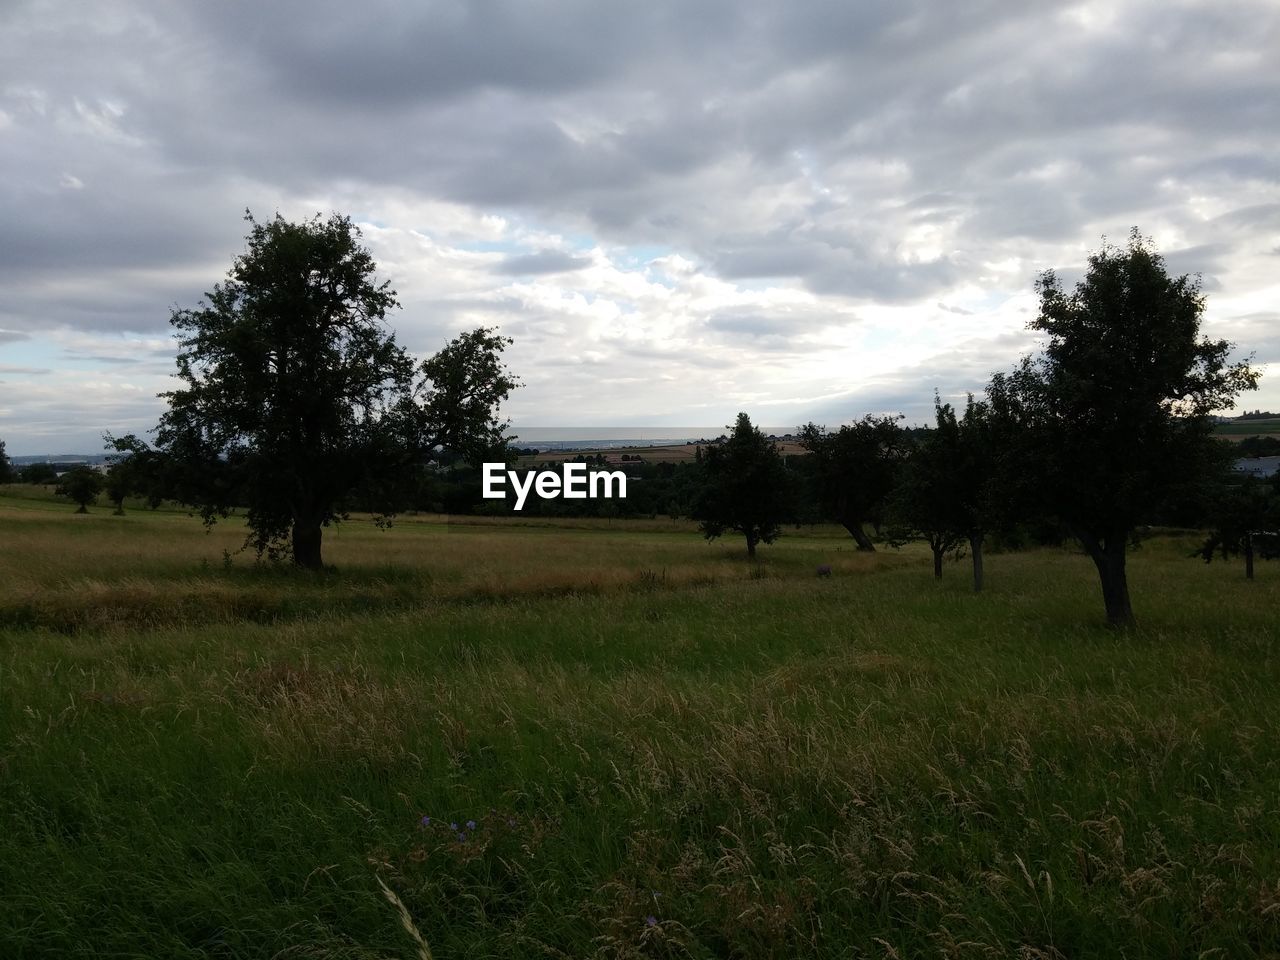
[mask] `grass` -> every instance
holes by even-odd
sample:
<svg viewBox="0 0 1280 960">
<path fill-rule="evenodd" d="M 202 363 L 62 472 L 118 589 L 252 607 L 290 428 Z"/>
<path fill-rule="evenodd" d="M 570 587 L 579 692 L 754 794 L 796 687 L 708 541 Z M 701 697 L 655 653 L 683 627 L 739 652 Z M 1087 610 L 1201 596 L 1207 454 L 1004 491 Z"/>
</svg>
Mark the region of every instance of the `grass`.
<svg viewBox="0 0 1280 960">
<path fill-rule="evenodd" d="M 1263 563 L 1251 584 L 1236 565 L 1190 561 L 1183 540 L 1152 541 L 1134 554 L 1131 575 L 1140 629 L 1126 636 L 1105 630 L 1091 564 L 1068 550 L 990 556 L 987 594 L 970 595 L 962 568 L 934 583 L 926 551 L 857 555 L 834 530 L 794 532 L 766 550 L 754 573 L 737 542 L 705 544 L 683 524 L 555 526 L 410 520 L 383 534 L 357 522 L 326 539 L 335 572 L 313 577 L 222 558 L 240 539 L 232 525 L 206 533 L 182 513 L 74 516 L 67 504 L 0 496 L 0 956 L 259 957 L 1278 957 L 1280 952 L 1280 678 L 1275 621 L 1280 572 Z"/>
</svg>

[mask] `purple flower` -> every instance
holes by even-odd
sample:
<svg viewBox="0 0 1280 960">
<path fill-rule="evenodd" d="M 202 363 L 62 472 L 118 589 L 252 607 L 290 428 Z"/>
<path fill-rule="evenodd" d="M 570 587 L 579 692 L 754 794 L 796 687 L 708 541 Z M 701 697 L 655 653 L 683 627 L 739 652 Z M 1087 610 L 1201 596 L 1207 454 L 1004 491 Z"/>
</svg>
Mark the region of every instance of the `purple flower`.
<svg viewBox="0 0 1280 960">
<path fill-rule="evenodd" d="M 457 835 L 458 840 L 461 842 L 465 842 L 467 838 L 465 833 L 459 832 Z"/>
<path fill-rule="evenodd" d="M 450 822 L 450 830 L 457 832 L 458 830 L 458 824 L 455 822 Z"/>
<path fill-rule="evenodd" d="M 474 831 L 477 826 L 476 822 L 473 820 L 468 820 L 465 825 L 468 830 Z"/>
<path fill-rule="evenodd" d="M 430 816 L 423 816 L 420 821 L 423 826 L 429 826 L 431 822 Z"/>
<path fill-rule="evenodd" d="M 648 927 L 652 927 L 657 926 L 658 922 L 656 917 L 652 915 L 648 915 L 645 922 Z"/>
</svg>

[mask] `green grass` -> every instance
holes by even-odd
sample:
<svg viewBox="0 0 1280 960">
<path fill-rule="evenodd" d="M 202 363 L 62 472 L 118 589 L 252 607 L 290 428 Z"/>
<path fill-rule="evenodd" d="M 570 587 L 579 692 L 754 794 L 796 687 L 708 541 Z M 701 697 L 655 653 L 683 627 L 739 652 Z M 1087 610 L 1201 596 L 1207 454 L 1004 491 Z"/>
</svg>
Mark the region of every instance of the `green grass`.
<svg viewBox="0 0 1280 960">
<path fill-rule="evenodd" d="M 1236 565 L 1188 560 L 1189 541 L 1155 540 L 1133 554 L 1131 577 L 1140 629 L 1124 636 L 1105 629 L 1092 564 L 1068 550 L 989 556 L 986 594 L 971 595 L 962 566 L 933 582 L 926 552 L 857 555 L 834 530 L 789 533 L 749 568 L 738 542 L 706 544 L 687 526 L 402 523 L 386 534 L 354 522 L 326 540 L 336 571 L 315 577 L 223 558 L 241 539 L 233 525 L 204 531 L 181 513 L 73 516 L 70 505 L 0 497 L 0 957 L 420 957 L 381 879 L 436 957 L 1278 957 L 1280 950 L 1280 678 L 1276 628 L 1280 570 L 1263 563 L 1251 584 Z"/>
<path fill-rule="evenodd" d="M 1235 438 L 1242 438 L 1248 436 L 1266 436 L 1280 434 L 1280 419 L 1255 419 L 1221 423 L 1215 426 L 1214 431 L 1218 435 Z"/>
</svg>

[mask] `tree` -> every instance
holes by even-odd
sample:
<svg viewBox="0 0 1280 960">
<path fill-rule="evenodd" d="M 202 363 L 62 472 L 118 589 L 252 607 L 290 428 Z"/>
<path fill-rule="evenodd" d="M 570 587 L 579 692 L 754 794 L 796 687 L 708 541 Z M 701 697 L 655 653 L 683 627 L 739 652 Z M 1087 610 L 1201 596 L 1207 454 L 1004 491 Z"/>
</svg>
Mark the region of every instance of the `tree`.
<svg viewBox="0 0 1280 960">
<path fill-rule="evenodd" d="M 56 469 L 50 463 L 40 462 L 28 464 L 18 470 L 18 475 L 21 483 L 43 485 L 55 483 L 58 478 Z"/>
<path fill-rule="evenodd" d="M 1125 568 L 1126 550 L 1139 523 L 1184 487 L 1200 484 L 1220 460 L 1212 435 L 1211 411 L 1231 408 L 1240 391 L 1256 387 L 1257 375 L 1246 362 L 1228 363 L 1232 343 L 1201 337 L 1200 325 L 1205 305 L 1198 278 L 1168 276 L 1163 259 L 1135 228 L 1125 249 L 1106 244 L 1089 258 L 1086 275 L 1069 294 L 1050 270 L 1037 281 L 1041 312 L 1030 326 L 1048 337 L 1042 355 L 1024 358 L 1017 370 L 994 376 L 987 393 L 997 415 L 1020 426 L 1017 455 L 1022 465 L 1023 490 L 1032 490 L 1087 551 L 1098 571 L 1108 623 L 1121 628 L 1134 623 Z"/>
<path fill-rule="evenodd" d="M 958 418 L 954 409 L 935 395 L 935 428 L 927 432 L 909 458 L 895 500 L 906 531 L 922 534 L 933 551 L 935 577 L 942 577 L 942 559 L 946 553 L 961 550 L 967 543 L 972 563 L 974 592 L 981 591 L 984 581 L 984 541 L 996 515 L 996 459 L 991 412 L 987 404 L 968 397 L 964 414 Z"/>
<path fill-rule="evenodd" d="M 88 466 L 78 466 L 66 472 L 59 478 L 55 492 L 59 496 L 65 496 L 79 505 L 75 513 L 88 513 L 87 507 L 96 502 L 96 498 L 103 488 L 104 478 L 100 472 Z"/>
<path fill-rule="evenodd" d="M 322 528 L 344 517 L 347 499 L 358 489 L 390 513 L 403 490 L 400 475 L 427 460 L 442 441 L 477 451 L 501 436 L 495 410 L 516 384 L 497 358 L 507 340 L 484 328 L 464 336 L 418 368 L 385 326 L 385 315 L 399 304 L 388 282 L 375 281 L 376 266 L 350 219 L 339 215 L 291 223 L 278 216 L 263 224 L 245 214 L 251 226 L 245 251 L 198 309 L 176 309 L 170 321 L 182 333 L 177 364 L 182 387 L 162 395 L 170 404 L 157 429 L 157 446 L 168 462 L 165 473 L 174 498 L 197 507 L 210 524 L 239 504 L 247 507 L 248 545 L 273 557 L 288 555 L 301 567 L 321 568 Z"/>
<path fill-rule="evenodd" d="M 0 439 L 0 484 L 15 482 L 16 474 L 6 453 L 4 440 Z"/>
<path fill-rule="evenodd" d="M 755 560 L 757 543 L 771 543 L 779 536 L 781 525 L 791 514 L 790 480 L 778 449 L 762 432 L 753 426 L 746 413 L 740 413 L 726 440 L 701 448 L 701 483 L 691 514 L 708 540 L 715 539 L 728 530 L 743 534 L 746 540 L 748 557 Z"/>
<path fill-rule="evenodd" d="M 834 434 L 811 422 L 800 429 L 801 445 L 815 457 L 817 497 L 825 514 L 846 528 L 855 540 L 860 551 L 874 552 L 875 548 L 862 525 L 869 521 L 878 529 L 884 517 L 888 499 L 897 482 L 899 472 L 910 447 L 909 439 L 899 423 L 901 416 L 876 417 L 869 415 L 854 423 L 843 425 Z"/>
<path fill-rule="evenodd" d="M 1234 480 L 1220 488 L 1210 513 L 1212 532 L 1195 554 L 1209 564 L 1217 552 L 1226 560 L 1235 554 L 1244 557 L 1246 579 L 1253 580 L 1255 555 L 1265 560 L 1280 558 L 1280 472 L 1266 482 L 1254 476 Z"/>
<path fill-rule="evenodd" d="M 109 500 L 115 507 L 113 514 L 124 515 L 123 501 L 128 497 L 143 497 L 153 509 L 163 500 L 165 479 L 163 475 L 164 461 L 160 454 L 135 435 L 130 434 L 117 438 L 108 433 L 103 437 L 107 448 L 116 452 L 107 458 L 109 465 L 105 480 L 105 489 Z"/>
</svg>

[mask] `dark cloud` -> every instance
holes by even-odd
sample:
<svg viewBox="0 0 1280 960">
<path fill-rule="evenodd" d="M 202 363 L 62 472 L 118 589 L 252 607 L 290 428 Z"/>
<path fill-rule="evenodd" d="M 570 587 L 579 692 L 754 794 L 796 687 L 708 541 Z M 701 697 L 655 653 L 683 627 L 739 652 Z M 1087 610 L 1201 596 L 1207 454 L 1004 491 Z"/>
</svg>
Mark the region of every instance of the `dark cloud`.
<svg viewBox="0 0 1280 960">
<path fill-rule="evenodd" d="M 591 264 L 590 257 L 575 256 L 559 251 L 542 251 L 532 254 L 510 257 L 491 267 L 493 273 L 507 276 L 540 275 L 570 272 L 582 269 Z"/>
</svg>

